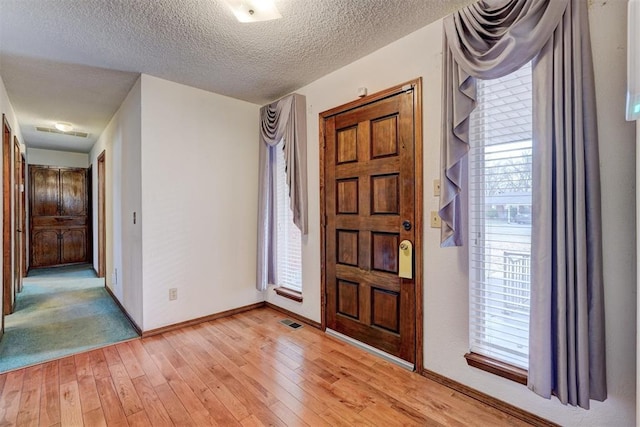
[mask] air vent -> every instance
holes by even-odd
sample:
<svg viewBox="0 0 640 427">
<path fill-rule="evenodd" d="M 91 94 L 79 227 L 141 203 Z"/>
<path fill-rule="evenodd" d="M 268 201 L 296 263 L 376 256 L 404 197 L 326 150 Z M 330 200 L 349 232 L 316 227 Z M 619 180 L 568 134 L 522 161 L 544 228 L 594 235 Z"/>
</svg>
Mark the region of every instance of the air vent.
<svg viewBox="0 0 640 427">
<path fill-rule="evenodd" d="M 65 135 L 78 137 L 82 138 L 86 138 L 90 135 L 89 134 L 85 132 L 74 131 L 66 132 L 59 131 L 58 129 L 38 126 L 36 130 L 40 132 L 51 133 Z"/>
<path fill-rule="evenodd" d="M 288 319 L 284 319 L 279 322 L 293 329 L 297 329 L 303 326 L 303 325 L 300 324 L 292 321 Z"/>
</svg>

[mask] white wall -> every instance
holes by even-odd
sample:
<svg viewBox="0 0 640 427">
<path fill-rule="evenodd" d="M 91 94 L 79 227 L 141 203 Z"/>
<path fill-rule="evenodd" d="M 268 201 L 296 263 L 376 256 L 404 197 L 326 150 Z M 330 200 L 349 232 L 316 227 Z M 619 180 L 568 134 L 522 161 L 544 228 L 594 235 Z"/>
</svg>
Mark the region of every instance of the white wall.
<svg viewBox="0 0 640 427">
<path fill-rule="evenodd" d="M 633 126 L 624 121 L 625 31 L 626 1 L 593 2 L 590 13 L 595 64 L 602 175 L 605 293 L 609 398 L 604 403 L 593 402 L 589 411 L 562 406 L 556 399 L 546 400 L 530 392 L 526 387 L 467 366 L 463 356 L 468 350 L 468 277 L 467 248 L 439 248 L 439 230 L 426 228 L 424 234 L 425 331 L 424 336 L 424 367 L 563 425 L 601 426 L 605 425 L 626 426 L 635 425 L 635 319 L 636 247 L 629 231 L 635 228 L 634 164 L 635 152 Z M 432 194 L 432 180 L 439 176 L 440 107 L 441 90 L 441 20 L 416 32 L 296 91 L 307 96 L 308 127 L 309 217 L 310 230 L 308 239 L 303 245 L 303 303 L 299 304 L 283 299 L 270 291 L 267 295 L 268 301 L 320 322 L 320 283 L 318 113 L 355 99 L 357 87 L 366 86 L 371 93 L 423 76 L 424 180 L 424 214 L 437 209 L 437 200 Z"/>
<path fill-rule="evenodd" d="M 11 149 L 12 169 L 11 176 L 12 184 L 14 184 L 13 151 L 14 136 L 16 136 L 20 145 L 21 152 L 25 151 L 24 141 L 21 134 L 16 115 L 5 88 L 3 80 L 0 75 L 0 113 L 5 115 L 11 129 Z M 4 316 L 3 306 L 2 302 L 4 298 L 3 287 L 0 283 L 0 315 Z M 15 219 L 12 211 L 11 218 L 11 229 L 14 230 Z M 12 268 L 11 278 L 12 290 L 13 291 L 14 276 Z M 19 254 L 15 254 L 12 248 L 12 266 L 14 261 L 15 256 L 19 256 Z M 14 191 L 11 191 L 11 197 L 12 203 L 15 203 Z M 3 271 L 2 262 L 0 262 L 0 278 L 2 277 Z M 11 248 L 15 247 L 13 232 L 12 234 Z M 4 170 L 2 164 L 0 164 L 0 178 Z M 3 206 L 2 200 L 0 200 L 0 212 L 2 212 Z M 0 134 L 2 133 L 3 125 L 4 124 L 0 123 Z"/>
<path fill-rule="evenodd" d="M 89 165 L 89 153 L 81 153 L 42 149 L 28 148 L 26 155 L 27 164 L 36 165 L 67 167 L 87 168 Z"/>
<path fill-rule="evenodd" d="M 142 224 L 144 303 L 144 329 L 148 330 L 263 301 L 263 294 L 255 289 L 257 217 L 258 121 L 259 106 L 150 76 L 142 75 L 142 213 L 139 218 Z M 177 288 L 178 300 L 169 301 L 169 288 Z"/>
<path fill-rule="evenodd" d="M 106 283 L 139 327 L 143 327 L 142 282 L 142 240 L 140 223 L 133 225 L 132 220 L 133 212 L 141 213 L 141 207 L 141 82 L 139 78 L 105 129 L 89 154 L 93 168 L 93 190 L 93 212 L 97 212 L 98 178 L 97 158 L 105 150 L 105 179 L 106 277 Z M 97 270 L 98 255 L 97 246 L 98 238 L 97 215 L 93 215 L 94 266 Z"/>
</svg>

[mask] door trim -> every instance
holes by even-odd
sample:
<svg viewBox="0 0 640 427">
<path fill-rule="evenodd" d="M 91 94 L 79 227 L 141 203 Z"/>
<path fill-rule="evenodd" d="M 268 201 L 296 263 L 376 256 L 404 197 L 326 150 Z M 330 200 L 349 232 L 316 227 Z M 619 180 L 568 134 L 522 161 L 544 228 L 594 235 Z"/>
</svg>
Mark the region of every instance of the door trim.
<svg viewBox="0 0 640 427">
<path fill-rule="evenodd" d="M 24 153 L 21 153 L 21 175 L 20 180 L 21 190 L 20 194 L 21 206 L 20 212 L 22 229 L 21 238 L 21 260 L 22 269 L 21 273 L 23 278 L 27 276 L 27 241 L 26 239 L 28 232 L 26 217 L 26 161 Z"/>
<path fill-rule="evenodd" d="M 415 198 L 415 209 L 414 276 L 416 304 L 415 309 L 415 343 L 416 347 L 415 362 L 415 372 L 422 372 L 424 363 L 423 358 L 423 308 L 424 304 L 423 295 L 423 218 L 423 144 L 422 115 L 422 77 L 415 79 L 320 113 L 319 118 L 319 148 L 320 217 L 321 287 L 321 329 L 326 332 L 326 276 L 325 272 L 326 264 L 326 215 L 325 204 L 326 200 L 325 171 L 325 120 L 332 116 L 405 92 L 409 85 L 413 88 L 414 123 Z"/>
<path fill-rule="evenodd" d="M 106 192 L 106 171 L 105 152 L 104 149 L 97 159 L 97 197 L 97 224 L 98 263 L 98 277 L 104 278 L 106 274 L 106 224 L 105 220 Z"/>
</svg>

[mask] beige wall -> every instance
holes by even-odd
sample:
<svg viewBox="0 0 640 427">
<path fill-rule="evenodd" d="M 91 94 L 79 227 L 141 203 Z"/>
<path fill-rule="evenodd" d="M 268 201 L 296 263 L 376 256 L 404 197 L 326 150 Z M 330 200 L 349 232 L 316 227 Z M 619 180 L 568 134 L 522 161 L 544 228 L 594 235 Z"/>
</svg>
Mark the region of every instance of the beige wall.
<svg viewBox="0 0 640 427">
<path fill-rule="evenodd" d="M 525 387 L 467 366 L 463 356 L 468 350 L 468 263 L 467 248 L 439 248 L 439 229 L 424 229 L 424 362 L 426 368 L 563 425 L 601 426 L 605 425 L 626 426 L 635 425 L 635 297 L 629 299 L 636 291 L 636 246 L 628 231 L 635 227 L 635 140 L 633 126 L 624 121 L 625 35 L 626 1 L 592 2 L 590 13 L 595 66 L 602 175 L 604 236 L 604 264 L 609 398 L 604 403 L 594 402 L 590 411 L 562 406 L 556 399 L 546 400 L 535 395 Z M 424 178 L 424 213 L 438 209 L 438 199 L 432 195 L 432 180 L 439 176 L 441 73 L 441 21 L 428 26 L 296 91 L 307 96 L 308 128 L 308 149 L 310 232 L 303 244 L 303 286 L 304 302 L 300 304 L 281 298 L 270 291 L 267 296 L 268 301 L 320 322 L 320 287 L 319 178 L 318 113 L 356 99 L 356 88 L 364 86 L 372 93 L 418 77 L 423 76 Z"/>
<path fill-rule="evenodd" d="M 29 148 L 28 147 L 27 152 L 26 160 L 28 164 L 64 167 L 70 167 L 87 168 L 89 165 L 89 153 L 80 153 L 52 150 Z"/>
<path fill-rule="evenodd" d="M 145 330 L 152 329 L 263 301 L 263 294 L 255 289 L 257 219 L 258 123 L 259 106 L 150 76 L 142 75 L 142 222 L 144 322 Z M 177 288 L 178 300 L 169 301 L 169 288 Z"/>
<path fill-rule="evenodd" d="M 137 325 L 143 329 L 142 271 L 141 229 L 138 222 L 135 226 L 131 219 L 134 212 L 141 213 L 141 170 L 140 166 L 141 134 L 141 83 L 139 79 L 109 123 L 90 152 L 93 177 L 93 212 L 97 212 L 97 192 L 98 178 L 97 158 L 105 150 L 106 197 L 105 210 L 106 242 L 106 283 Z M 93 215 L 94 266 L 97 270 L 98 255 L 97 215 Z"/>
</svg>

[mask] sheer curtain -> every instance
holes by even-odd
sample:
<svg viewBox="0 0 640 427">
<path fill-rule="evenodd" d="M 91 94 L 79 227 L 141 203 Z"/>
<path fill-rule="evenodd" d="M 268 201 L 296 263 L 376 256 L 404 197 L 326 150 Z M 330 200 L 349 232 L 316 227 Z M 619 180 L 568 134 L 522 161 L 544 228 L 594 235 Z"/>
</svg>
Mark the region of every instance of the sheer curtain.
<svg viewBox="0 0 640 427">
<path fill-rule="evenodd" d="M 466 189 L 464 160 L 469 147 L 469 116 L 475 105 L 475 78 L 492 79 L 511 73 L 533 58 L 534 123 L 533 160 L 534 176 L 532 241 L 532 288 L 528 388 L 548 399 L 553 393 L 564 403 L 589 408 L 589 399 L 605 400 L 606 396 L 600 194 L 600 185 L 594 85 L 587 8 L 585 0 L 484 0 L 444 18 L 442 129 L 442 166 L 440 212 L 443 222 L 441 233 L 441 246 L 458 246 L 463 244 L 461 194 Z"/>
<path fill-rule="evenodd" d="M 258 245 L 257 250 L 257 289 L 261 291 L 266 290 L 269 284 L 277 283 L 276 270 L 276 199 L 276 182 L 275 178 L 276 166 L 276 145 L 284 139 L 284 149 L 287 179 L 294 224 L 306 235 L 308 231 L 307 194 L 306 137 L 306 98 L 298 94 L 293 94 L 260 108 L 259 164 Z"/>
</svg>

